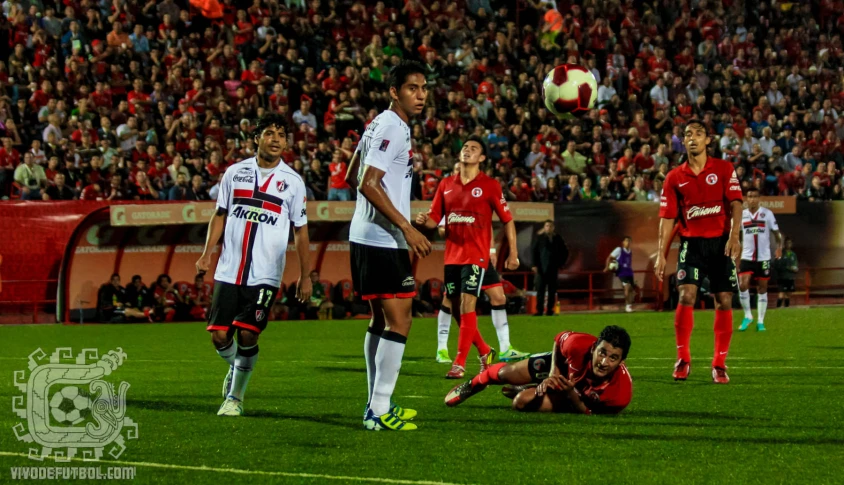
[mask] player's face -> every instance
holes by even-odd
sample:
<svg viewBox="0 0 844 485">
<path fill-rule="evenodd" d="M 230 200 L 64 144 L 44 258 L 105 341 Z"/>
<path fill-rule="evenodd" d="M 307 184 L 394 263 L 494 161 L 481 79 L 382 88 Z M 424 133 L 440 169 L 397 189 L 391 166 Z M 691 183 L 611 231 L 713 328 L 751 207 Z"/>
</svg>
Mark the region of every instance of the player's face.
<svg viewBox="0 0 844 485">
<path fill-rule="evenodd" d="M 273 160 L 280 158 L 282 153 L 287 147 L 287 140 L 284 128 L 273 125 L 274 126 L 267 127 L 260 135 L 258 139 L 258 144 L 259 152 L 266 155 Z"/>
<path fill-rule="evenodd" d="M 746 200 L 748 204 L 748 208 L 752 211 L 756 211 L 759 207 L 760 201 L 760 196 L 759 192 L 755 191 L 749 191 L 746 196 Z"/>
<path fill-rule="evenodd" d="M 705 152 L 709 142 L 709 138 L 705 128 L 694 123 L 693 125 L 686 127 L 684 134 L 684 144 L 689 154 L 695 156 Z"/>
<path fill-rule="evenodd" d="M 465 143 L 461 150 L 461 163 L 464 163 L 468 165 L 476 165 L 483 161 L 484 157 L 482 147 L 475 141 L 470 141 Z"/>
<path fill-rule="evenodd" d="M 428 93 L 427 84 L 424 75 L 416 73 L 407 76 L 405 81 L 398 90 L 391 90 L 394 95 L 394 99 L 408 116 L 415 116 L 421 114 L 425 107 L 425 103 Z"/>
<path fill-rule="evenodd" d="M 623 353 L 622 349 L 613 346 L 607 342 L 600 340 L 593 352 L 592 365 L 592 369 L 593 373 L 596 377 L 603 378 L 612 374 L 623 361 Z"/>
<path fill-rule="evenodd" d="M 629 249 L 631 241 L 630 238 L 625 238 L 622 243 L 623 248 L 625 249 Z"/>
</svg>

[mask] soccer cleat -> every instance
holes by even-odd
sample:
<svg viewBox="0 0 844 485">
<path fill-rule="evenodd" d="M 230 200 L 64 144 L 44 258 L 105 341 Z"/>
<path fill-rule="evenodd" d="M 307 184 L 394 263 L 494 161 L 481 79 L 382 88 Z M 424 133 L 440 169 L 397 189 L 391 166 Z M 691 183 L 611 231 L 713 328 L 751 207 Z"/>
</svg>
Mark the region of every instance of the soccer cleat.
<svg viewBox="0 0 844 485">
<path fill-rule="evenodd" d="M 449 372 L 445 376 L 446 379 L 460 379 L 464 378 L 465 372 L 465 368 L 459 365 L 454 364 Z"/>
<path fill-rule="evenodd" d="M 763 322 L 757 322 L 757 331 L 761 332 L 766 331 L 766 328 Z"/>
<path fill-rule="evenodd" d="M 740 331 L 745 331 L 749 326 L 752 322 L 752 318 L 744 318 L 741 324 L 738 329 Z"/>
<path fill-rule="evenodd" d="M 363 424 L 365 429 L 373 431 L 385 430 L 400 431 L 405 431 L 416 430 L 417 426 L 414 424 L 401 419 L 392 412 L 379 416 L 374 415 L 371 409 L 368 409 L 363 420 Z"/>
<path fill-rule="evenodd" d="M 228 396 L 218 411 L 217 416 L 230 416 L 235 417 L 243 415 L 243 406 L 241 401 L 235 398 Z"/>
<path fill-rule="evenodd" d="M 632 305 L 626 305 L 625 310 L 625 312 L 630 313 L 632 313 L 634 311 Z"/>
<path fill-rule="evenodd" d="M 712 367 L 712 378 L 714 383 L 719 384 L 724 384 L 729 383 L 730 380 L 726 372 L 726 369 L 722 367 Z"/>
<path fill-rule="evenodd" d="M 680 381 L 685 381 L 688 377 L 690 373 L 690 363 L 680 359 L 676 363 L 674 368 L 673 377 L 675 381 L 682 380 Z"/>
<path fill-rule="evenodd" d="M 525 385 L 506 385 L 502 387 L 501 391 L 504 396 L 510 399 L 514 399 L 519 393 L 525 390 L 536 386 L 536 384 L 527 384 Z"/>
<path fill-rule="evenodd" d="M 449 392 L 445 398 L 445 404 L 450 407 L 456 406 L 463 402 L 473 395 L 486 389 L 487 385 L 481 385 L 473 386 L 471 379 L 455 387 Z"/>
<path fill-rule="evenodd" d="M 480 366 L 480 372 L 484 371 L 492 364 L 496 357 L 496 353 L 495 349 L 490 348 L 490 351 L 486 354 L 479 356 Z"/>
<path fill-rule="evenodd" d="M 391 402 L 391 407 L 389 412 L 396 415 L 400 419 L 405 421 L 409 421 L 415 418 L 419 414 L 415 410 L 407 408 L 403 408 L 396 404 Z"/>
<path fill-rule="evenodd" d="M 448 354 L 448 350 L 446 349 L 440 349 L 437 351 L 436 358 L 436 362 L 441 364 L 445 364 L 453 362 L 452 361 Z"/>
<path fill-rule="evenodd" d="M 504 362 L 516 362 L 527 358 L 530 354 L 516 350 L 511 345 L 507 350 L 502 352 L 498 354 L 499 361 Z"/>
<path fill-rule="evenodd" d="M 222 398 L 226 398 L 230 392 L 233 378 L 233 366 L 230 366 L 227 374 L 224 380 L 222 391 Z"/>
</svg>

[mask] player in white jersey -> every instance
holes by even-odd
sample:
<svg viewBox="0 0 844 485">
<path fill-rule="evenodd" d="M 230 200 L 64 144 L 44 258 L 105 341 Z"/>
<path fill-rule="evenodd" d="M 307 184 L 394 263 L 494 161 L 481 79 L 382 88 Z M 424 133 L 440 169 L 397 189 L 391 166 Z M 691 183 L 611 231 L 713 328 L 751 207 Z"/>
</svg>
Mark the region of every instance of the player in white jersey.
<svg viewBox="0 0 844 485">
<path fill-rule="evenodd" d="M 366 429 L 413 430 L 417 426 L 407 421 L 416 415 L 415 411 L 393 405 L 391 398 L 399 373 L 405 345 L 412 321 L 412 299 L 417 292 L 408 251 L 413 251 L 419 258 L 430 254 L 432 244 L 409 222 L 413 158 L 408 120 L 420 114 L 425 106 L 427 91 L 424 66 L 415 61 L 402 61 L 390 70 L 390 108 L 377 116 L 366 129 L 350 162 L 346 181 L 359 190 L 349 235 L 352 276 L 355 292 L 371 304 L 372 316 L 364 343 L 368 383 L 368 397 L 363 423 Z"/>
<path fill-rule="evenodd" d="M 240 416 L 243 412 L 242 401 L 252 371 L 257 360 L 259 334 L 266 328 L 269 311 L 276 298 L 283 274 L 291 221 L 294 227 L 294 236 L 300 269 L 296 295 L 302 302 L 309 299 L 312 285 L 308 275 L 310 268 L 308 247 L 309 243 L 306 208 L 306 187 L 300 176 L 281 161 L 281 153 L 286 149 L 285 118 L 272 114 L 258 120 L 255 131 L 259 154 L 229 167 L 221 178 L 216 212 L 209 223 L 204 252 L 196 264 L 197 273 L 204 274 L 210 267 L 212 251 L 224 234 L 222 252 L 216 268 L 214 291 L 207 329 L 212 335 L 212 342 L 219 355 L 228 363 L 229 369 L 223 384 L 223 402 L 217 415 Z"/>
<path fill-rule="evenodd" d="M 768 209 L 760 206 L 760 191 L 756 188 L 749 188 L 746 194 L 747 209 L 742 210 L 742 232 L 743 236 L 742 253 L 739 275 L 740 300 L 744 313 L 744 319 L 739 327 L 739 331 L 745 331 L 753 320 L 750 298 L 749 287 L 752 276 L 757 282 L 757 311 L 758 315 L 757 326 L 757 331 L 765 331 L 764 320 L 768 303 L 767 288 L 771 273 L 771 234 L 776 237 L 776 259 L 782 256 L 783 239 L 773 213 Z"/>
</svg>

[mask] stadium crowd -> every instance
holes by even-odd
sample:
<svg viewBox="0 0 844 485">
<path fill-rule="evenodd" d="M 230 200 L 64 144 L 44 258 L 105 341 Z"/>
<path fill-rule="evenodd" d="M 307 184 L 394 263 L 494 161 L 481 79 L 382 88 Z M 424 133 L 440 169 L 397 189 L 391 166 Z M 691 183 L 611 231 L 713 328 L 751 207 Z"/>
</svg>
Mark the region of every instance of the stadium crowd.
<svg viewBox="0 0 844 485">
<path fill-rule="evenodd" d="M 684 150 L 680 130 L 685 119 L 702 118 L 712 134 L 711 153 L 732 161 L 743 186 L 758 186 L 764 195 L 793 195 L 815 201 L 843 198 L 841 172 L 844 167 L 844 46 L 844 2 L 839 0 L 743 2 L 739 0 L 568 1 L 502 0 L 433 1 L 270 0 L 206 2 L 222 9 L 222 18 L 208 19 L 184 0 L 4 0 L 0 24 L 0 196 L 36 200 L 98 199 L 207 200 L 215 198 L 217 180 L 228 165 L 256 153 L 251 120 L 273 110 L 289 117 L 289 143 L 283 159 L 305 178 L 312 199 L 349 200 L 356 196 L 343 181 L 347 165 L 366 124 L 390 103 L 386 83 L 391 65 L 402 59 L 417 59 L 426 66 L 431 95 L 425 116 L 413 123 L 415 199 L 431 200 L 440 179 L 452 171 L 464 139 L 473 132 L 487 140 L 489 159 L 486 171 L 500 181 L 506 197 L 512 201 L 657 200 L 665 173 L 677 165 Z M 598 107 L 577 120 L 559 121 L 544 108 L 540 83 L 553 66 L 566 62 L 586 65 L 599 81 Z"/>
</svg>

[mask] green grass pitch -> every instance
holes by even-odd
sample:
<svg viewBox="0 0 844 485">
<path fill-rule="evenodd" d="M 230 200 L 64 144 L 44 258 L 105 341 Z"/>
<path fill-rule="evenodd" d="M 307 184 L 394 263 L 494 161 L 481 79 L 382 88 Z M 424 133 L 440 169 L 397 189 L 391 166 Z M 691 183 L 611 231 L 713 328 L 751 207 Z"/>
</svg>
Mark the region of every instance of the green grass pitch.
<svg viewBox="0 0 844 485">
<path fill-rule="evenodd" d="M 711 383 L 709 367 L 713 349 L 712 312 L 698 312 L 692 342 L 693 366 L 689 382 L 676 383 L 670 378 L 675 354 L 672 313 L 574 314 L 551 318 L 510 317 L 511 338 L 517 348 L 533 352 L 548 351 L 555 333 L 569 329 L 597 334 L 604 325 L 620 324 L 630 332 L 633 344 L 627 362 L 634 381 L 634 399 L 623 414 L 615 417 L 521 414 L 511 410 L 508 402 L 494 386 L 456 408 L 446 408 L 442 399 L 455 382 L 443 378 L 449 366 L 434 363 L 436 323 L 430 319 L 415 321 L 394 399 L 403 406 L 418 409 L 419 431 L 406 433 L 366 432 L 361 426 L 366 380 L 362 351 L 366 321 L 273 322 L 260 340 L 261 354 L 245 398 L 246 417 L 217 418 L 221 383 L 227 367 L 215 353 L 202 324 L 153 325 L 3 326 L 0 392 L 8 409 L 0 413 L 0 483 L 10 481 L 10 467 L 40 465 L 18 454 L 27 452 L 27 445 L 17 441 L 11 428 L 20 420 L 11 411 L 13 371 L 26 368 L 26 356 L 39 347 L 49 352 L 58 347 L 113 349 L 121 346 L 129 357 L 112 377 L 130 382 L 126 414 L 139 424 L 139 440 L 130 441 L 120 461 L 138 464 L 135 483 L 472 483 L 476 484 L 539 483 L 844 483 L 844 341 L 841 337 L 844 313 L 840 308 L 768 310 L 768 332 L 734 332 L 728 366 L 732 382 L 723 387 Z M 481 318 L 480 328 L 490 344 L 496 341 L 489 317 Z M 455 353 L 457 327 L 452 326 L 451 353 Z M 469 375 L 477 371 L 477 360 L 470 358 Z"/>
</svg>

